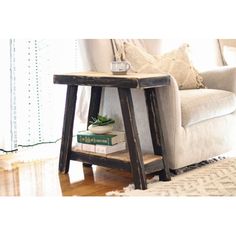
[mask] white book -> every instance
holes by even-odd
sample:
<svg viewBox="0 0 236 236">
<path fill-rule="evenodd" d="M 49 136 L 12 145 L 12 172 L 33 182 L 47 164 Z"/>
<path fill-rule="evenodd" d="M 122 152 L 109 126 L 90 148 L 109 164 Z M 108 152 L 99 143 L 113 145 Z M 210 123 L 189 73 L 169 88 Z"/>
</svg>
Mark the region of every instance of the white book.
<svg viewBox="0 0 236 236">
<path fill-rule="evenodd" d="M 82 150 L 85 151 L 92 152 L 96 152 L 96 145 L 92 144 L 84 144 L 83 142 L 82 146 Z"/>
<path fill-rule="evenodd" d="M 112 146 L 102 145 L 96 145 L 95 152 L 97 153 L 104 154 L 108 154 L 113 153 L 119 151 L 125 150 L 126 148 L 126 142 L 123 142 L 116 144 Z"/>
<path fill-rule="evenodd" d="M 73 147 L 74 152 L 75 151 L 79 151 L 83 150 L 82 145 L 82 143 L 76 143 Z"/>
</svg>

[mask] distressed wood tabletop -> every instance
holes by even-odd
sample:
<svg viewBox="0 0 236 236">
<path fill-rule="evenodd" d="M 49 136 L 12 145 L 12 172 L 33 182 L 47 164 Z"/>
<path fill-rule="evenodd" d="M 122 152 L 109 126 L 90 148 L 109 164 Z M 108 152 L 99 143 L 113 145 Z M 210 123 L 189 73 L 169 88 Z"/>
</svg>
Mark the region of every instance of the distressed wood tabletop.
<svg viewBox="0 0 236 236">
<path fill-rule="evenodd" d="M 133 73 L 129 73 L 125 75 L 114 75 L 111 73 L 106 73 L 89 71 L 87 72 L 78 72 L 62 74 L 55 74 L 53 78 L 55 84 L 77 85 L 90 86 L 112 87 L 129 88 L 146 88 L 159 87 L 166 86 L 170 84 L 170 75 L 166 74 L 151 74 Z"/>
</svg>

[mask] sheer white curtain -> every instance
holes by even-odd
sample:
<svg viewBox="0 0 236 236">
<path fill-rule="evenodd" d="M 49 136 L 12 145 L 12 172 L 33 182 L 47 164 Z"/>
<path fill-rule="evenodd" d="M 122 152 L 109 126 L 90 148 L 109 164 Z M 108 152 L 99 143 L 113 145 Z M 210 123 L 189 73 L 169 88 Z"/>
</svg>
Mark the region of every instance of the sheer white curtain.
<svg viewBox="0 0 236 236">
<path fill-rule="evenodd" d="M 12 98 L 10 94 L 11 87 L 10 74 L 10 41 L 7 39 L 1 39 L 0 42 L 0 74 L 1 75 L 0 82 L 0 136 L 0 148 L 4 148 L 11 149 L 15 147 L 11 145 L 12 136 L 11 138 L 11 105 L 10 103 Z"/>
<path fill-rule="evenodd" d="M 0 103 L 1 110 L 0 135 L 0 149 L 7 151 L 14 150 L 20 145 L 33 145 L 39 143 L 56 141 L 61 135 L 65 98 L 66 86 L 58 85 L 53 85 L 53 74 L 70 72 L 83 70 L 83 64 L 80 56 L 81 54 L 80 40 L 74 39 L 1 39 L 0 42 L 0 72 L 1 76 L 0 83 L 0 92 L 1 96 Z"/>
</svg>

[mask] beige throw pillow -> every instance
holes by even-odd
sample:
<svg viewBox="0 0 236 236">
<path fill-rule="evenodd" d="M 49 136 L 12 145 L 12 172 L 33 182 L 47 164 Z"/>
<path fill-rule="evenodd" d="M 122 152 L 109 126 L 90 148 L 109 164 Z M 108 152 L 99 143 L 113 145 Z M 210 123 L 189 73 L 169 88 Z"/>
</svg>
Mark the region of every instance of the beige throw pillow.
<svg viewBox="0 0 236 236">
<path fill-rule="evenodd" d="M 189 47 L 186 43 L 177 49 L 165 54 L 158 56 L 154 56 L 146 52 L 141 48 L 129 43 L 125 42 L 123 45 L 124 49 L 125 59 L 131 64 L 131 68 L 133 72 L 142 73 L 167 73 L 173 76 L 176 80 L 180 89 L 185 89 L 202 88 L 206 87 L 202 84 L 203 78 L 201 77 L 193 66 L 189 58 L 188 53 Z"/>
</svg>

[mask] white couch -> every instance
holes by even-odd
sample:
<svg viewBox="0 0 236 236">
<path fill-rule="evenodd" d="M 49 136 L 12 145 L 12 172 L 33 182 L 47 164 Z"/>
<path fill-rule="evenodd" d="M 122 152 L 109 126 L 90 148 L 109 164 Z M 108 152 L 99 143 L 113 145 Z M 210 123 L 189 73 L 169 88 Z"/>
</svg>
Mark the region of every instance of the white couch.
<svg viewBox="0 0 236 236">
<path fill-rule="evenodd" d="M 161 111 L 161 120 L 166 147 L 166 151 L 169 162 L 170 169 L 177 169 L 195 163 L 202 161 L 229 151 L 236 147 L 236 68 L 223 66 L 222 59 L 217 42 L 212 40 L 214 44 L 215 55 L 218 55 L 216 69 L 201 73 L 204 79 L 204 83 L 208 89 L 199 89 L 179 90 L 175 78 L 171 77 L 171 82 L 170 86 L 156 89 L 157 96 Z M 113 58 L 111 40 L 107 39 L 89 39 L 83 40 L 84 56 L 84 61 L 87 66 L 87 69 L 97 71 L 110 71 L 110 63 Z M 144 95 L 143 91 L 134 90 L 132 93 L 142 150 L 145 151 L 153 151 L 149 128 Z M 117 91 L 112 88 L 106 88 L 103 94 L 100 113 L 112 116 L 117 121 L 115 126 L 119 129 L 123 129 L 121 117 L 121 111 Z M 144 40 L 128 40 L 146 49 L 149 53 L 156 54 L 160 53 L 160 40 L 156 39 Z M 78 100 L 81 105 L 88 106 L 88 100 L 86 103 L 84 95 Z M 87 114 L 86 112 L 78 114 L 83 121 Z M 83 94 L 89 94 L 88 88 L 83 88 Z"/>
</svg>

